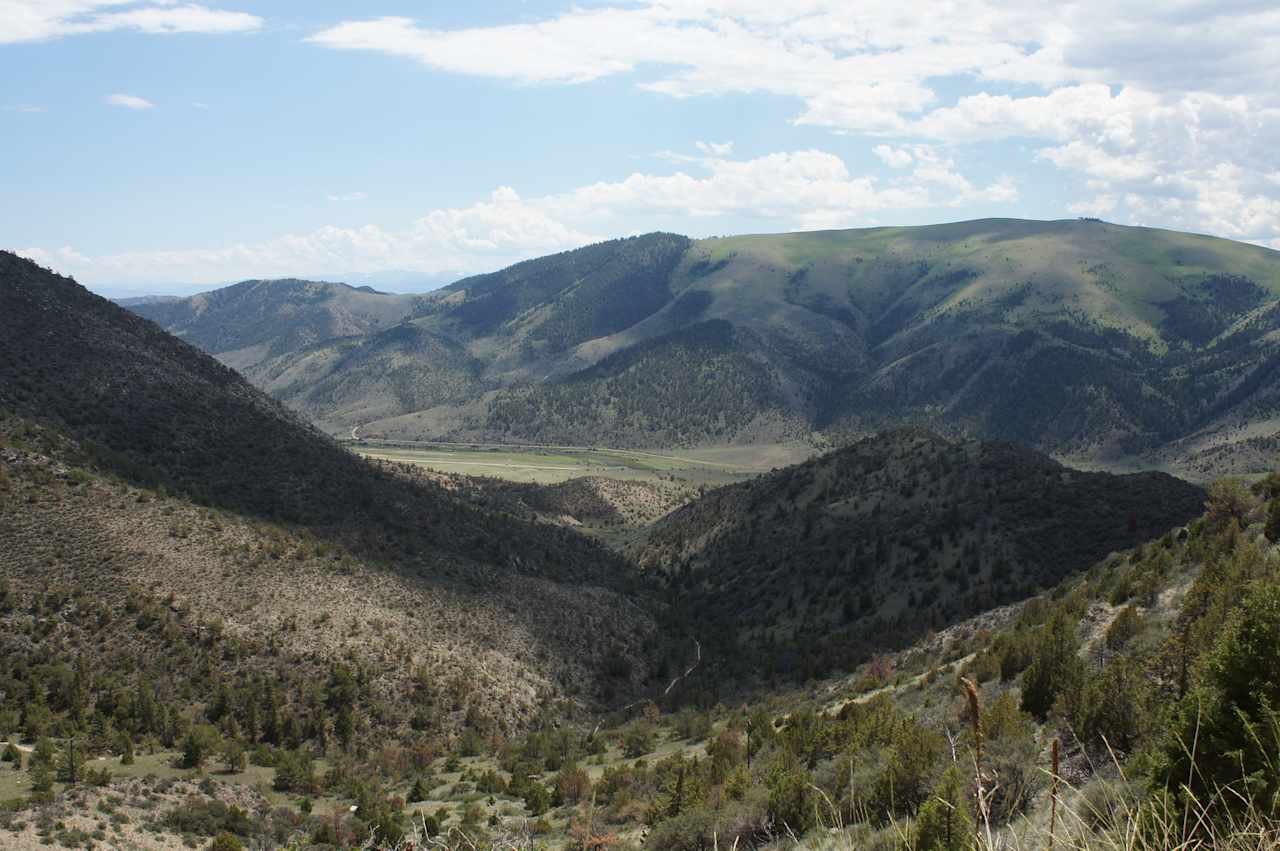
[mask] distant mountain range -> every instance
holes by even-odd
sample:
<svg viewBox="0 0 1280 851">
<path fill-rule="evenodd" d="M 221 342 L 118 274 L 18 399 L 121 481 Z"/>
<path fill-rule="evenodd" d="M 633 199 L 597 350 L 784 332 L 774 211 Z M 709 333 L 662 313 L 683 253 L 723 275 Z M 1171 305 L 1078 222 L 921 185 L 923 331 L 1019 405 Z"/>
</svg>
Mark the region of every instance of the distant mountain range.
<svg viewBox="0 0 1280 851">
<path fill-rule="evenodd" d="M 665 233 L 612 241 L 531 261 L 421 295 L 394 295 L 296 280 L 247 282 L 187 299 L 129 304 L 130 308 L 211 353 L 331 433 L 414 439 L 507 440 L 642 447 L 761 443 L 795 438 L 837 446 L 879 429 L 911 423 L 951 435 L 1015 440 L 1076 463 L 1114 467 L 1163 466 L 1194 477 L 1267 469 L 1280 446 L 1280 252 L 1212 237 L 1078 220 L 1048 222 L 995 219 L 925 227 L 885 228 L 693 240 Z"/>
</svg>

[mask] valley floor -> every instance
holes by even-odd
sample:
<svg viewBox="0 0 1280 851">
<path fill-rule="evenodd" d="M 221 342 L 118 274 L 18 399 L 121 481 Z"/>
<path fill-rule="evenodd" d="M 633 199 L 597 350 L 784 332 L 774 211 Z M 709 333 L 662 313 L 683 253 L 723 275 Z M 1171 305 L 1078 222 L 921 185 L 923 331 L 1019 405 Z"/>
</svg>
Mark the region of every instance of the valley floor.
<svg viewBox="0 0 1280 851">
<path fill-rule="evenodd" d="M 444 443 L 362 439 L 348 444 L 358 454 L 380 460 L 415 464 L 438 472 L 495 477 L 518 482 L 552 484 L 587 475 L 629 481 L 652 481 L 676 479 L 693 486 L 704 485 L 710 487 L 736 482 L 766 471 L 805 460 L 815 454 L 814 448 L 800 443 L 673 450 L 661 452 L 595 447 Z"/>
</svg>

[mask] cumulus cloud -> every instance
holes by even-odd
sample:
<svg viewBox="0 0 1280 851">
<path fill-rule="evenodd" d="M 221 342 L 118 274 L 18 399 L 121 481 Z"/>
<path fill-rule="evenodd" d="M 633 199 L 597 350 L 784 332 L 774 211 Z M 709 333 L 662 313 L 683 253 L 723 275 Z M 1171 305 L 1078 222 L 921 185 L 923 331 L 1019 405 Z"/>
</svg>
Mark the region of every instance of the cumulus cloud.
<svg viewBox="0 0 1280 851">
<path fill-rule="evenodd" d="M 677 98 L 758 93 L 794 98 L 799 104 L 792 122 L 886 140 L 872 150 L 892 169 L 911 168 L 912 144 L 951 145 L 1027 140 L 1040 162 L 1076 179 L 1090 194 L 1076 203 L 1148 223 L 1207 230 L 1211 221 L 1226 235 L 1264 241 L 1280 236 L 1280 221 L 1267 218 L 1280 194 L 1274 181 L 1273 151 L 1280 140 L 1280 65 L 1273 57 L 1280 39 L 1280 6 L 1264 2 L 1132 4 L 1087 0 L 1069 3 L 963 0 L 921 8 L 893 0 L 869 0 L 855 4 L 833 0 L 643 0 L 633 3 L 573 8 L 557 17 L 511 25 L 440 30 L 403 17 L 344 21 L 308 39 L 325 48 L 401 55 L 438 71 L 504 79 L 527 85 L 581 85 L 608 76 L 630 74 L 641 88 Z M 1202 221 L 1203 204 L 1194 197 L 1229 205 Z M 703 156 L 722 155 L 700 147 Z"/>
<path fill-rule="evenodd" d="M 49 40 L 80 34 L 125 30 L 151 34 L 248 32 L 260 29 L 264 21 L 260 17 L 248 13 L 215 9 L 192 3 L 177 3 L 170 0 L 142 0 L 136 3 L 125 0 L 0 0 L 0 44 Z"/>
<path fill-rule="evenodd" d="M 133 110 L 145 110 L 154 108 L 155 104 L 143 98 L 135 95 L 116 93 L 105 97 L 104 100 L 107 104 Z"/>
<path fill-rule="evenodd" d="M 986 203 L 1008 203 L 1018 192 L 1009 177 L 981 186 L 960 173 L 948 155 L 923 144 L 913 150 L 914 169 L 886 180 L 851 172 L 841 157 L 818 150 L 780 152 L 748 159 L 708 156 L 690 159 L 685 167 L 668 174 L 634 173 L 621 180 L 584 185 L 565 192 L 524 199 L 513 187 L 499 186 L 485 199 L 465 207 L 432 210 L 401 229 L 325 227 L 261 242 L 209 248 L 86 257 L 69 247 L 53 250 L 34 248 L 21 252 L 56 269 L 93 281 L 212 283 L 242 278 L 287 276 L 305 270 L 453 272 L 477 272 L 636 230 L 636 222 L 657 230 L 676 218 L 696 217 L 707 221 L 709 233 L 721 217 L 751 217 L 776 230 L 865 224 L 875 213 Z"/>
<path fill-rule="evenodd" d="M 334 202 L 354 202 L 366 200 L 368 197 L 367 193 L 360 191 L 342 193 L 333 193 L 326 196 L 329 201 Z"/>
</svg>

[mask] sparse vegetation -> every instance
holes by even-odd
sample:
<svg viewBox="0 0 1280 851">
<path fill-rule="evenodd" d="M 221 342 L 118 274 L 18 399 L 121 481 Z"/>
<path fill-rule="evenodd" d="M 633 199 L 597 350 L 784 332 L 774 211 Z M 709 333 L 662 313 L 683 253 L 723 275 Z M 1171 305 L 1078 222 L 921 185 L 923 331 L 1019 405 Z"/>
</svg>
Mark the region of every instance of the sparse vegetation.
<svg viewBox="0 0 1280 851">
<path fill-rule="evenodd" d="M 0 272 L 0 537 L 0 634 L 0 839 L 80 848 L 159 844 L 218 849 L 295 847 L 773 849 L 797 847 L 1038 848 L 1269 847 L 1279 837 L 1280 555 L 1274 530 L 1280 478 L 1216 481 L 1206 492 L 1166 476 L 1082 474 L 1012 445 L 948 440 L 915 430 L 889 432 L 804 464 L 706 494 L 654 523 L 618 485 L 557 488 L 457 480 L 367 464 L 311 431 L 212 361 L 28 263 L 3 254 Z M 635 240 L 472 282 L 466 322 L 501 331 L 550 294 L 574 306 L 559 325 L 524 329 L 524 341 L 545 357 L 638 319 L 610 312 L 606 290 L 634 260 L 651 273 L 638 313 L 661 311 L 671 293 L 662 289 L 688 246 L 667 237 Z M 566 510 L 630 528 L 631 559 L 594 544 L 554 517 Z M 825 273 L 813 263 L 788 274 L 787 299 L 843 324 L 859 321 L 808 289 Z M 1261 297 L 1243 281 L 1214 282 L 1213 297 L 1249 305 Z M 18 326 L 61 330 L 42 352 L 21 351 Z M 599 363 L 601 387 L 627 374 L 635 349 Z M 706 281 L 735 269 L 732 257 L 706 257 L 691 279 Z M 588 255 L 614 267 L 582 284 L 575 264 Z M 672 384 L 666 403 L 698 403 L 700 393 Z"/>
</svg>

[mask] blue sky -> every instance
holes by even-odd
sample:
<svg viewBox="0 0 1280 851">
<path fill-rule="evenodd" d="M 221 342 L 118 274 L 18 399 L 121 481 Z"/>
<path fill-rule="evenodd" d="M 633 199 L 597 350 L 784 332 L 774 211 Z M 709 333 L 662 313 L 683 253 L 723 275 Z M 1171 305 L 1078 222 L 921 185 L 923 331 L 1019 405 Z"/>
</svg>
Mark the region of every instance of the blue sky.
<svg viewBox="0 0 1280 851">
<path fill-rule="evenodd" d="M 1280 247 L 1280 83 L 1273 54 L 1280 37 L 1280 13 L 1269 3 L 1095 3 L 1010 5 L 978 0 L 945 3 L 695 0 L 612 3 L 189 3 L 86 0 L 0 0 L 0 183 L 9 202 L 0 208 L 0 243 L 104 291 L 178 292 L 248 277 L 321 276 L 412 289 L 603 238 L 663 228 L 693 235 L 937 222 L 985 216 L 1057 218 L 1081 215 L 1206 232 Z"/>
</svg>

